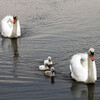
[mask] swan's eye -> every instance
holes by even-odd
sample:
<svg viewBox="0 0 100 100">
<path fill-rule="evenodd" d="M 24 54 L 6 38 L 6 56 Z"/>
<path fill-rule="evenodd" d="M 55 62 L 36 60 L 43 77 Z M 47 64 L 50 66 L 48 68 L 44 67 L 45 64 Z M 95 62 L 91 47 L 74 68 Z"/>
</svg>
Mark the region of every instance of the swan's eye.
<svg viewBox="0 0 100 100">
<path fill-rule="evenodd" d="M 16 17 L 13 17 L 13 19 L 16 19 Z"/>
</svg>

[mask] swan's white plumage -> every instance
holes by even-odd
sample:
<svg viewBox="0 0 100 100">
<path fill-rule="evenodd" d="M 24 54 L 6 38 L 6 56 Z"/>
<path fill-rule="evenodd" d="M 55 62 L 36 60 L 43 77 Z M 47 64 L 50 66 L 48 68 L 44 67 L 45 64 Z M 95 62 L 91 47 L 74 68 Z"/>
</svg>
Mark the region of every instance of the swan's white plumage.
<svg viewBox="0 0 100 100">
<path fill-rule="evenodd" d="M 96 81 L 97 79 L 97 74 L 95 61 L 93 61 L 93 65 L 94 77 Z"/>
<path fill-rule="evenodd" d="M 80 53 L 78 54 L 74 54 L 76 55 L 72 56 L 72 58 L 70 62 L 70 66 L 71 76 L 72 78 L 79 82 L 92 83 L 93 81 L 93 83 L 97 80 L 97 76 L 96 67 L 95 61 L 91 61 L 93 60 L 89 61 L 90 57 L 89 59 L 89 54 L 87 53 Z M 94 80 L 90 80 L 88 79 L 92 79 L 91 77 L 92 77 L 91 75 L 93 75 L 93 78 L 93 79 Z M 88 71 L 92 68 L 92 71 L 93 72 L 90 72 Z M 93 64 L 91 65 L 93 66 L 90 66 L 89 65 L 90 62 L 91 64 L 90 65 Z M 92 74 L 89 76 L 89 74 L 90 73 Z M 90 68 L 88 67 L 90 67 L 92 67 Z"/>
<path fill-rule="evenodd" d="M 13 29 L 13 16 L 9 15 L 9 16 L 4 17 L 1 22 L 1 32 L 2 30 L 1 35 L 4 37 L 11 37 L 11 36 Z M 21 32 L 19 20 L 17 20 L 17 37 L 21 36 Z"/>
<path fill-rule="evenodd" d="M 71 62 L 70 68 L 71 72 L 71 74 L 72 78 L 76 79 L 78 81 L 84 81 L 85 82 L 87 80 L 88 76 L 88 63 L 87 62 L 88 56 L 85 52 L 85 54 L 79 53 L 81 54 L 77 54 L 72 57 Z"/>
<path fill-rule="evenodd" d="M 49 66 L 52 65 L 53 65 L 53 63 L 50 56 L 46 59 L 48 60 L 44 60 L 44 64 Z"/>
<path fill-rule="evenodd" d="M 39 70 L 45 71 L 43 70 L 49 70 L 49 67 L 45 65 L 41 65 L 39 66 Z"/>
</svg>

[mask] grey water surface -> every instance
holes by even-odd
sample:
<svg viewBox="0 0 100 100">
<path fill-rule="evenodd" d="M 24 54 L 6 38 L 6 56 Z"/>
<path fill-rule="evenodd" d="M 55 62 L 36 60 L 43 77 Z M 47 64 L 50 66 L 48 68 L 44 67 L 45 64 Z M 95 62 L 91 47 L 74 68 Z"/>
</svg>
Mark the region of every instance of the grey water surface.
<svg viewBox="0 0 100 100">
<path fill-rule="evenodd" d="M 0 0 L 0 21 L 7 15 L 12 15 L 16 13 L 18 16 L 21 26 L 22 36 L 17 39 L 12 39 L 4 38 L 0 36 L 0 100 L 100 100 L 100 0 Z M 79 83 L 71 79 L 70 74 L 69 66 L 71 57 L 75 54 L 81 52 L 86 52 L 91 47 L 95 48 L 95 57 L 97 69 L 98 79 L 95 84 L 89 84 Z M 45 60 L 49 56 L 51 56 L 54 63 L 53 67 L 54 66 L 56 70 L 56 77 L 53 79 L 44 76 L 44 72 L 39 70 L 38 66 L 43 64 L 43 60 Z M 1 33 L 1 28 L 0 31 Z"/>
</svg>

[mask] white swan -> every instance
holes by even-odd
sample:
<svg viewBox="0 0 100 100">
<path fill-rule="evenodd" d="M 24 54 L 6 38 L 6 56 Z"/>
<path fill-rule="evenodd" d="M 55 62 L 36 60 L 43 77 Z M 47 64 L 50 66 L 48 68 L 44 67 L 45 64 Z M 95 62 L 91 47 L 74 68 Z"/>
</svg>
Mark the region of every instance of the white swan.
<svg viewBox="0 0 100 100">
<path fill-rule="evenodd" d="M 44 60 L 44 66 L 45 64 L 49 66 L 53 65 L 53 63 L 50 56 L 46 59 L 48 60 Z"/>
<path fill-rule="evenodd" d="M 88 53 L 80 53 L 73 56 L 70 62 L 70 66 L 71 76 L 72 78 L 79 82 L 91 83 L 95 83 L 95 82 L 97 79 L 97 75 L 96 66 L 94 58 L 94 51 L 96 51 L 92 48 L 91 47 L 88 51 Z"/>
<path fill-rule="evenodd" d="M 41 65 L 39 66 L 39 70 L 46 71 L 44 70 L 49 70 L 49 67 L 45 64 L 46 65 Z"/>
<path fill-rule="evenodd" d="M 54 67 L 51 67 L 50 70 L 46 70 L 44 73 L 44 75 L 50 77 L 54 77 L 55 75 L 55 71 Z"/>
<path fill-rule="evenodd" d="M 1 34 L 3 37 L 16 38 L 20 36 L 21 36 L 21 32 L 20 25 L 17 15 L 12 16 L 11 15 L 4 17 L 1 22 L 1 31 L 2 29 Z"/>
</svg>

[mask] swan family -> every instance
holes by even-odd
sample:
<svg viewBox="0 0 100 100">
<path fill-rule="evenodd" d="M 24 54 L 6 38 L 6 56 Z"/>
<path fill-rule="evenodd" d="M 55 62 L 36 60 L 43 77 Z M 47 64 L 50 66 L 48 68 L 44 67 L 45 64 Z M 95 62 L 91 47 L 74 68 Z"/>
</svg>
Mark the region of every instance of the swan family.
<svg viewBox="0 0 100 100">
<path fill-rule="evenodd" d="M 71 77 L 78 82 L 91 83 L 95 83 L 95 82 L 97 79 L 97 73 L 96 66 L 95 62 L 94 55 L 95 50 L 92 48 L 90 48 L 87 53 L 80 53 L 73 55 L 70 61 L 70 67 Z M 13 16 L 9 15 L 4 17 L 1 22 L 1 34 L 3 37 L 12 38 L 17 38 L 21 36 L 21 31 L 20 24 L 18 18 L 18 17 L 15 13 Z M 44 61 L 44 65 L 40 65 L 39 68 L 41 70 L 46 72 L 43 73 L 47 76 L 55 76 L 55 71 L 54 67 L 49 67 L 53 65 L 53 63 L 50 56 L 45 60 Z"/>
<path fill-rule="evenodd" d="M 70 70 L 72 79 L 76 80 L 78 82 L 91 83 L 95 83 L 95 82 L 97 79 L 97 73 L 95 61 L 94 56 L 94 52 L 95 52 L 94 48 L 90 48 L 87 53 L 80 53 L 73 55 L 70 61 Z M 40 65 L 39 68 L 41 70 L 43 70 L 45 75 L 50 77 L 54 77 L 55 75 L 55 71 L 54 67 L 51 67 L 50 69 L 50 67 L 53 63 L 50 56 L 49 58 L 48 56 L 47 60 L 44 60 L 44 65 Z M 49 63 L 52 62 L 51 64 Z"/>
</svg>

